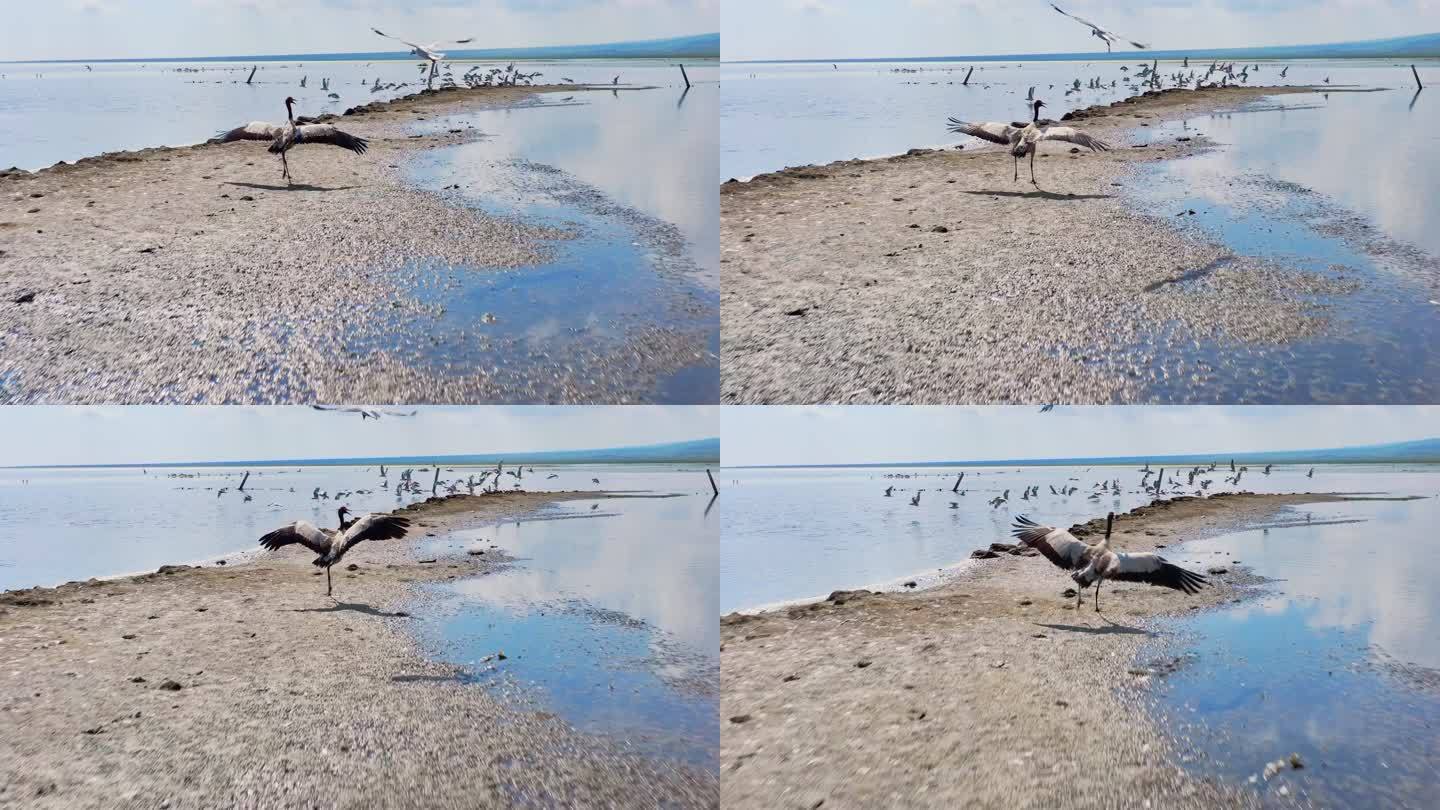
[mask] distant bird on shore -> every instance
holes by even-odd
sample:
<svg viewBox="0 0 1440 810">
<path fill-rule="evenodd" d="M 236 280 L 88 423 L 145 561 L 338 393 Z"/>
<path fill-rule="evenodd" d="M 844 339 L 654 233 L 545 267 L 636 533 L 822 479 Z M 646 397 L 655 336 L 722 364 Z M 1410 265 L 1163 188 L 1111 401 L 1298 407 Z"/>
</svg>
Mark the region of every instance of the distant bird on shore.
<svg viewBox="0 0 1440 810">
<path fill-rule="evenodd" d="M 612 82 L 612 86 L 618 86 L 619 81 L 620 77 L 621 76 L 617 75 L 613 78 Z"/>
<path fill-rule="evenodd" d="M 1042 141 L 1065 141 L 1089 148 L 1093 151 L 1107 151 L 1111 148 L 1109 144 L 1074 127 L 1058 125 L 1055 120 L 1039 118 L 1040 109 L 1046 104 L 1043 100 L 1037 99 L 1031 102 L 1033 110 L 1032 119 L 1029 123 L 1015 122 L 1008 124 L 999 122 L 971 123 L 950 117 L 948 130 L 953 133 L 965 134 L 995 143 L 1004 144 L 1010 147 L 1015 169 L 1014 180 L 1018 182 L 1018 162 L 1021 157 L 1029 156 L 1032 184 L 1039 188 L 1034 172 L 1034 158 Z"/>
<path fill-rule="evenodd" d="M 241 140 L 271 141 L 268 151 L 280 156 L 282 163 L 282 178 L 290 182 L 287 154 L 290 149 L 301 144 L 323 144 L 337 146 L 362 155 L 368 150 L 368 141 L 344 132 L 331 124 L 308 123 L 298 126 L 292 109 L 297 100 L 288 96 L 285 100 L 288 120 L 282 126 L 258 121 L 221 133 L 207 142 L 215 145 Z"/>
<path fill-rule="evenodd" d="M 891 497 L 894 489 L 893 484 L 885 489 L 884 494 L 885 497 Z"/>
<path fill-rule="evenodd" d="M 319 555 L 312 564 L 325 569 L 327 580 L 327 596 L 332 595 L 331 567 L 358 543 L 367 540 L 397 539 L 406 535 L 410 523 L 409 519 L 385 514 L 369 514 L 347 521 L 348 508 L 343 506 L 337 510 L 339 529 L 321 528 L 302 520 L 268 533 L 259 539 L 260 545 L 270 551 L 298 542 Z"/>
<path fill-rule="evenodd" d="M 1059 13 L 1077 21 L 1091 29 L 1091 35 L 1101 39 L 1107 44 L 1107 52 L 1111 52 L 1113 43 L 1127 42 L 1138 49 L 1148 49 L 1147 45 L 1120 36 L 1076 15 L 1070 14 L 1052 3 L 1051 7 Z"/>
<path fill-rule="evenodd" d="M 921 494 L 924 490 L 918 490 L 915 495 L 910 501 L 910 505 L 914 506 L 918 506 L 921 498 Z"/>
<path fill-rule="evenodd" d="M 1035 549 L 1057 566 L 1073 572 L 1071 577 L 1080 587 L 1077 594 L 1077 610 L 1083 601 L 1083 592 L 1091 583 L 1095 584 L 1095 610 L 1099 613 L 1098 596 L 1104 579 L 1144 582 L 1193 594 L 1208 583 L 1205 577 L 1172 564 L 1153 552 L 1115 552 L 1108 549 L 1114 516 L 1113 512 L 1107 515 L 1105 536 L 1099 544 L 1088 545 L 1066 530 L 1041 525 L 1022 515 L 1016 517 L 1012 527 L 1012 534 L 1023 546 Z"/>
</svg>

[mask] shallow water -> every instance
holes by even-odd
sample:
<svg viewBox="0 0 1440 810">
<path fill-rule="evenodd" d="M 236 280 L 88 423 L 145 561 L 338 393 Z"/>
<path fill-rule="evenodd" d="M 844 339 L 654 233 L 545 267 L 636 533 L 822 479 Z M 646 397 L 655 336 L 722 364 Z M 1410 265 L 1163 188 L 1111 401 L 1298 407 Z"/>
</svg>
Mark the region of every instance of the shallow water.
<svg viewBox="0 0 1440 810">
<path fill-rule="evenodd" d="M 1203 134 L 1222 146 L 1192 157 L 1149 163 L 1126 188 L 1131 204 L 1156 214 L 1186 213 L 1174 221 L 1242 255 L 1267 258 L 1320 278 L 1354 285 L 1354 292 L 1312 297 L 1331 322 L 1323 334 L 1277 346 L 1241 346 L 1157 340 L 1146 348 L 1167 359 L 1167 373 L 1150 380 L 1153 396 L 1221 402 L 1433 402 L 1440 393 L 1440 357 L 1427 349 L 1440 343 L 1440 243 L 1440 196 L 1427 192 L 1440 182 L 1440 162 L 1413 157 L 1434 151 L 1426 129 L 1440 126 L 1440 104 L 1418 104 L 1411 111 L 1408 92 L 1295 94 L 1158 127 L 1139 140 L 1153 142 Z M 1384 150 L 1367 145 L 1388 140 Z M 1394 127 L 1396 119 L 1415 126 Z"/>
<path fill-rule="evenodd" d="M 417 610 L 419 638 L 437 658 L 464 666 L 466 679 L 559 716 L 580 729 L 610 735 L 631 749 L 715 770 L 718 745 L 718 637 L 715 565 L 719 515 L 707 510 L 710 493 L 702 469 L 651 475 L 643 481 L 623 476 L 624 486 L 654 494 L 682 493 L 674 498 L 605 499 L 560 504 L 532 519 L 457 534 L 426 545 L 436 552 L 499 548 L 519 561 L 496 573 L 428 586 Z"/>
<path fill-rule="evenodd" d="M 244 494 L 237 491 L 245 470 L 227 467 L 159 468 L 0 469 L 0 590 L 58 584 L 65 581 L 151 571 L 165 564 L 210 562 L 243 552 L 255 553 L 260 535 L 301 518 L 325 527 L 336 525 L 336 509 L 343 503 L 355 512 L 386 511 L 429 497 L 434 467 L 415 464 L 413 478 L 423 485 L 423 494 L 396 496 L 394 490 L 405 467 L 391 467 L 383 482 L 376 467 L 253 467 Z M 640 468 L 608 465 L 537 466 L 523 480 L 530 490 L 593 489 L 590 479 L 596 476 L 609 487 L 649 485 Z M 494 466 L 479 467 L 441 466 L 441 481 L 461 480 Z M 329 495 L 350 491 L 343 499 L 311 499 L 316 486 Z"/>
<path fill-rule="evenodd" d="M 254 120 L 279 121 L 284 115 L 283 99 L 290 94 L 298 100 L 297 114 L 312 115 L 342 112 L 345 108 L 415 92 L 424 84 L 415 60 L 392 60 L 295 62 L 109 63 L 92 65 L 20 63 L 0 64 L 0 169 L 12 166 L 31 170 L 109 151 L 194 144 L 232 127 Z M 664 81 L 667 85 L 679 82 L 678 71 L 665 60 L 518 61 L 523 72 L 542 71 L 540 82 L 568 77 L 579 83 L 609 83 L 617 73 L 625 83 Z M 503 68 L 508 62 L 455 62 L 457 77 L 474 65 Z M 375 79 L 407 87 L 371 92 Z M 254 84 L 244 84 L 251 68 L 258 64 Z M 330 92 L 320 89 L 323 78 L 330 78 Z M 307 87 L 299 88 L 301 77 L 308 77 Z M 34 126 L 42 118 L 47 126 Z"/>
<path fill-rule="evenodd" d="M 727 468 L 721 475 L 727 487 L 720 555 L 721 613 L 826 595 L 832 590 L 865 587 L 898 588 L 911 579 L 923 587 L 955 570 L 964 570 L 970 552 L 994 542 L 1010 542 L 1012 516 L 1023 513 L 1044 524 L 1067 526 L 1115 511 L 1123 512 L 1153 500 L 1153 494 L 1139 491 L 1140 465 L 1120 467 L 938 468 L 768 470 Z M 1275 466 L 1269 476 L 1253 465 L 1237 487 L 1223 482 L 1229 471 L 1223 458 L 1220 468 L 1195 480 L 1212 479 L 1208 493 L 1241 490 L 1257 492 L 1379 491 L 1412 485 L 1407 467 L 1334 465 L 1316 467 L 1313 479 L 1307 477 L 1308 466 Z M 1122 494 L 1089 499 L 1096 482 L 1119 479 Z M 1026 502 L 1020 498 L 1026 485 L 1039 485 L 1042 493 Z M 1010 490 L 1010 502 L 994 509 L 985 502 Z M 1070 496 L 1050 495 L 1051 486 L 1079 488 Z M 958 473 L 964 471 L 963 497 L 951 493 Z M 919 506 L 908 505 L 916 489 L 924 488 Z M 892 484 L 897 488 L 890 498 L 882 493 Z M 910 475 L 916 478 L 890 478 L 886 475 Z M 1171 469 L 1165 477 L 1180 477 Z"/>
<path fill-rule="evenodd" d="M 715 192 L 715 117 L 718 89 L 709 70 L 691 70 L 692 87 L 555 96 L 515 108 L 458 114 L 416 124 L 416 131 L 474 127 L 488 136 L 470 144 L 428 152 L 413 161 L 410 174 L 420 186 L 436 190 L 452 188 L 464 202 L 495 215 L 555 226 L 577 235 L 553 243 L 554 258 L 541 266 L 482 272 L 419 261 L 414 269 L 418 278 L 444 277 L 442 287 L 415 286 L 420 300 L 444 306 L 444 316 L 424 332 L 437 337 L 408 348 L 429 361 L 485 368 L 526 378 L 531 365 L 566 356 L 574 366 L 594 365 L 594 378 L 624 370 L 605 367 L 627 336 L 649 329 L 667 329 L 701 336 L 702 355 L 656 382 L 650 401 L 696 403 L 718 399 L 718 196 Z M 666 75 L 634 75 L 633 81 L 664 81 Z"/>
<path fill-rule="evenodd" d="M 1141 660 L 1183 654 L 1180 670 L 1157 683 L 1152 696 L 1158 721 L 1181 737 L 1184 762 L 1199 773 L 1253 789 L 1278 806 L 1298 802 L 1330 807 L 1430 807 L 1440 782 L 1440 616 L 1440 571 L 1430 527 L 1440 515 L 1440 469 L 1416 468 L 1386 488 L 1395 493 L 1427 495 L 1420 501 L 1316 504 L 1287 510 L 1277 525 L 1184 544 L 1185 558 L 1230 564 L 1236 560 L 1271 580 L 1260 597 L 1217 611 L 1161 623 L 1163 641 L 1147 646 Z M 1264 764 L 1299 753 L 1306 767 L 1264 779 Z"/>
</svg>

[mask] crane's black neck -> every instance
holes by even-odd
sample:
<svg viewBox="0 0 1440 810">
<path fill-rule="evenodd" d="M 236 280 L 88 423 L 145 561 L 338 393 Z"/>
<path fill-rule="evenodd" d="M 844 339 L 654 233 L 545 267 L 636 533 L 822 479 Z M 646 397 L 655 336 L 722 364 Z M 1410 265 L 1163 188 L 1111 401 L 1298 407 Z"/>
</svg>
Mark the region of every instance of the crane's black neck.
<svg viewBox="0 0 1440 810">
<path fill-rule="evenodd" d="M 285 103 L 287 110 L 287 117 L 288 121 L 292 124 L 294 123 L 294 119 L 292 103 L 288 98 Z"/>
</svg>

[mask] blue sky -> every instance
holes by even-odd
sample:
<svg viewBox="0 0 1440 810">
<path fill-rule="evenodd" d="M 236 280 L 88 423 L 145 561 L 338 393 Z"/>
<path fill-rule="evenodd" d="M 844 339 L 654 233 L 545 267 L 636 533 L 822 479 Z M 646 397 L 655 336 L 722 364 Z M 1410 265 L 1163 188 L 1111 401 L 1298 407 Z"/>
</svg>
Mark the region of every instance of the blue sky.
<svg viewBox="0 0 1440 810">
<path fill-rule="evenodd" d="M 719 421 L 716 407 L 605 406 L 530 406 L 424 407 L 416 417 L 364 420 L 357 414 L 317 411 L 304 406 L 272 407 L 210 406 L 30 406 L 0 408 L 0 466 L 129 463 L 406 455 L 430 455 L 602 448 L 711 438 L 718 435 Z"/>
<path fill-rule="evenodd" d="M 1042 415 L 1036 407 L 983 407 L 855 406 L 835 407 L 730 406 L 721 409 L 723 465 L 821 464 L 1143 455 L 1312 449 L 1440 437 L 1440 407 L 1316 406 L 1154 406 L 1060 407 Z"/>
<path fill-rule="evenodd" d="M 476 36 L 475 48 L 579 44 L 690 35 L 718 31 L 720 0 L 41 0 L 37 2 L 5 1 L 0 29 L 0 59 L 107 58 L 388 50 L 398 46 L 371 33 L 370 26 L 419 43 Z"/>
<path fill-rule="evenodd" d="M 1045 0 L 724 0 L 721 30 L 723 59 L 827 58 L 1092 51 L 1105 47 L 1078 23 L 1054 12 Z M 1219 47 L 1317 43 L 1398 36 L 1440 31 L 1440 0 L 1162 0 L 1150 3 L 1137 0 L 1057 0 L 1056 5 L 1113 31 L 1156 48 Z"/>
</svg>

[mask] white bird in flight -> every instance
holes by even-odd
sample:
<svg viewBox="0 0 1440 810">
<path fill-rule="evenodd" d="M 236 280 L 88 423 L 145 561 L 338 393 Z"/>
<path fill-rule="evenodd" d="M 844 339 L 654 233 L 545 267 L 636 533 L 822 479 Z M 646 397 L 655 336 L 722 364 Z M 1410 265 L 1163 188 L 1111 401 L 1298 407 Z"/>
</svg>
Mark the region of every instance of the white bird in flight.
<svg viewBox="0 0 1440 810">
<path fill-rule="evenodd" d="M 1113 32 L 1107 30 L 1089 21 L 1065 11 L 1052 3 L 1051 7 L 1061 14 L 1075 20 L 1092 29 L 1092 35 L 1105 41 L 1108 52 L 1112 51 L 1112 44 L 1119 42 L 1127 42 L 1139 49 L 1145 49 L 1149 47 L 1142 43 L 1127 39 Z"/>
<path fill-rule="evenodd" d="M 383 37 L 397 41 L 410 47 L 413 55 L 426 59 L 432 62 L 437 62 L 446 58 L 446 54 L 436 50 L 443 45 L 463 45 L 473 42 L 473 37 L 459 40 L 447 41 L 437 41 L 428 45 L 416 44 L 385 33 L 376 28 L 372 27 L 372 31 Z"/>
</svg>

